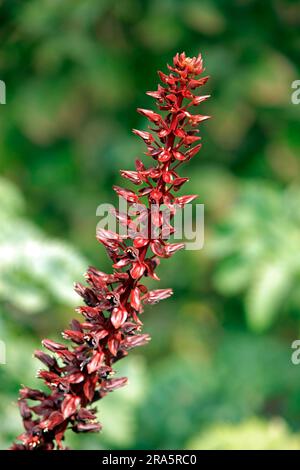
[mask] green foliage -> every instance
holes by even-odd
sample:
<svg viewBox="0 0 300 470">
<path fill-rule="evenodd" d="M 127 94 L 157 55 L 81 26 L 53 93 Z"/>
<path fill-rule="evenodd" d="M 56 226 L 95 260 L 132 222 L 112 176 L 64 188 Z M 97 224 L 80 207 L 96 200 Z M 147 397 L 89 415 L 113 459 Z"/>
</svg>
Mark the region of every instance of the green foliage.
<svg viewBox="0 0 300 470">
<path fill-rule="evenodd" d="M 50 302 L 55 302 L 67 305 L 74 305 L 78 298 L 72 291 L 71 287 L 75 276 L 81 276 L 86 268 L 86 260 L 76 253 L 67 243 L 51 240 L 38 228 L 23 216 L 24 201 L 20 193 L 14 185 L 1 178 L 0 183 L 0 195 L 2 202 L 0 210 L 0 217 L 3 225 L 0 235 L 0 296 L 2 300 L 9 303 L 13 307 L 21 312 L 30 313 L 37 313 L 47 308 Z"/>
<path fill-rule="evenodd" d="M 298 187 L 289 187 L 283 191 L 279 187 L 260 181 L 242 185 L 240 194 L 223 223 L 218 226 L 216 239 L 212 244 L 212 251 L 219 261 L 214 276 L 216 288 L 225 295 L 237 295 L 243 292 L 247 319 L 250 326 L 257 331 L 262 331 L 269 328 L 276 321 L 279 314 L 285 314 L 296 308 L 300 312 L 300 299 L 298 293 L 298 282 L 300 274 L 300 257 L 299 253 L 300 239 L 300 225 L 299 210 L 300 192 Z"/>
<path fill-rule="evenodd" d="M 0 365 L 0 448 L 6 448 L 21 429 L 15 402 L 20 382 L 36 386 L 35 372 L 38 365 L 31 355 L 44 336 L 60 340 L 59 332 L 73 316 L 73 282 L 81 280 L 88 261 L 103 270 L 110 269 L 105 253 L 94 239 L 97 204 L 115 201 L 111 186 L 119 183 L 119 168 L 132 169 L 135 157 L 142 157 L 143 146 L 129 131 L 144 125 L 142 119 L 135 111 L 136 106 L 149 107 L 150 98 L 143 95 L 146 89 L 152 90 L 156 83 L 155 72 L 179 50 L 191 55 L 203 52 L 207 70 L 212 78 L 205 92 L 213 96 L 202 109 L 213 117 L 203 129 L 203 150 L 186 171 L 191 180 L 187 187 L 187 194 L 198 193 L 205 206 L 205 245 L 203 250 L 179 252 L 171 261 L 160 266 L 161 288 L 174 287 L 174 297 L 163 304 L 148 308 L 144 315 L 145 329 L 154 338 L 149 345 L 120 364 L 120 374 L 129 375 L 130 386 L 107 397 L 98 407 L 104 430 L 100 436 L 72 436 L 71 447 L 84 448 L 299 448 L 300 410 L 300 369 L 291 363 L 291 342 L 299 336 L 300 296 L 298 286 L 300 275 L 299 240 L 300 164 L 299 106 L 291 104 L 291 82 L 300 78 L 298 58 L 297 4 L 291 1 L 180 0 L 30 0 L 26 2 L 1 1 L 1 79 L 7 83 L 7 105 L 1 105 L 0 179 L 0 339 L 6 341 L 7 365 Z"/>
<path fill-rule="evenodd" d="M 259 449 L 264 450 L 298 450 L 300 442 L 300 435 L 291 434 L 282 420 L 278 419 L 274 419 L 268 422 L 257 419 L 253 418 L 239 425 L 224 424 L 220 424 L 206 430 L 205 434 L 199 436 L 191 440 L 189 444 L 189 449 L 210 450 L 255 450 Z"/>
</svg>

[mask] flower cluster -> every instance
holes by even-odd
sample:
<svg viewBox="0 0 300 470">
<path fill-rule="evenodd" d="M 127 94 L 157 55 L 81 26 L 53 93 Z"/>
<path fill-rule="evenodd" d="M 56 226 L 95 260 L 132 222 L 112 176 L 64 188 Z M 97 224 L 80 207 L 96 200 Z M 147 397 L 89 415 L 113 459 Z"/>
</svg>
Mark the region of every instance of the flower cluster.
<svg viewBox="0 0 300 470">
<path fill-rule="evenodd" d="M 178 167 L 193 158 L 201 148 L 197 126 L 209 116 L 191 113 L 191 109 L 207 99 L 208 95 L 202 96 L 196 95 L 194 90 L 206 83 L 208 77 L 197 78 L 204 70 L 201 56 L 190 58 L 183 53 L 175 55 L 169 74 L 158 72 L 163 85 L 158 85 L 158 90 L 146 93 L 156 99 L 158 109 L 161 113 L 145 109 L 137 110 L 151 122 L 148 131 L 133 130 L 135 134 L 142 138 L 147 147 L 146 155 L 152 158 L 153 164 L 147 165 L 137 159 L 135 171 L 121 171 L 121 176 L 140 187 L 135 191 L 125 188 L 113 187 L 117 194 L 131 204 L 144 204 L 149 212 L 151 207 L 158 208 L 153 222 L 156 229 L 156 238 L 151 237 L 151 227 L 132 238 L 129 231 L 125 236 L 100 227 L 97 232 L 97 238 L 104 246 L 113 263 L 113 274 L 107 274 L 90 266 L 86 274 L 86 285 L 76 284 L 74 288 L 83 299 L 85 305 L 78 308 L 78 313 L 82 315 L 84 321 L 72 320 L 70 327 L 61 334 L 71 345 L 46 339 L 41 343 L 50 353 L 37 350 L 35 355 L 45 367 L 37 373 L 49 389 L 48 393 L 25 387 L 20 390 L 19 407 L 25 430 L 10 449 L 17 450 L 49 450 L 65 448 L 63 442 L 66 430 L 71 429 L 75 432 L 93 432 L 101 430 L 101 426 L 97 421 L 93 404 L 110 392 L 126 384 L 127 378 L 114 378 L 113 364 L 128 354 L 128 350 L 147 343 L 150 336 L 141 333 L 143 304 L 153 304 L 172 295 L 172 289 L 149 290 L 141 281 L 144 275 L 159 280 L 155 270 L 161 258 L 167 258 L 183 247 L 183 243 L 168 243 L 164 236 L 164 220 L 159 208 L 162 203 L 169 208 L 171 214 L 194 199 L 194 195 L 177 196 L 176 192 L 189 180 L 178 175 Z M 136 219 L 115 210 L 115 216 L 120 224 L 130 228 L 136 224 Z"/>
</svg>

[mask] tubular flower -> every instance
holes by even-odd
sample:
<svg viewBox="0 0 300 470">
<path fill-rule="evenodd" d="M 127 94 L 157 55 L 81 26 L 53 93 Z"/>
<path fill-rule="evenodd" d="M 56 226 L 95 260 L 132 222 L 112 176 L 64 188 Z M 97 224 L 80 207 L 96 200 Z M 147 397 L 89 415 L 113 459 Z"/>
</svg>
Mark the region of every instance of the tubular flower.
<svg viewBox="0 0 300 470">
<path fill-rule="evenodd" d="M 112 261 L 113 271 L 110 275 L 90 266 L 86 272 L 86 284 L 75 283 L 75 289 L 86 304 L 75 309 L 84 318 L 81 322 L 72 319 L 71 326 L 62 333 L 63 343 L 45 339 L 42 343 L 48 353 L 38 350 L 34 354 L 44 366 L 37 374 L 48 388 L 48 392 L 25 387 L 21 389 L 18 403 L 25 430 L 12 446 L 11 450 L 44 450 L 65 449 L 64 440 L 66 429 L 76 432 L 98 432 L 102 426 L 97 421 L 94 404 L 108 393 L 126 385 L 127 378 L 115 378 L 113 367 L 115 362 L 125 357 L 130 349 L 146 344 L 150 339 L 149 335 L 141 333 L 143 305 L 156 303 L 172 295 L 172 289 L 160 289 L 150 290 L 141 282 L 144 275 L 159 281 L 156 270 L 161 258 L 168 258 L 185 246 L 181 243 L 167 243 L 165 235 L 166 225 L 170 234 L 175 233 L 171 223 L 165 223 L 164 216 L 158 208 L 162 204 L 168 207 L 171 215 L 194 199 L 195 195 L 178 196 L 174 194 L 189 180 L 178 175 L 178 167 L 195 156 L 201 149 L 197 126 L 209 117 L 201 114 L 192 114 L 191 109 L 210 97 L 196 95 L 194 91 L 206 83 L 208 77 L 198 78 L 204 70 L 201 56 L 190 58 L 183 53 L 175 55 L 169 74 L 158 72 L 162 83 L 156 90 L 146 93 L 156 99 L 157 111 L 138 109 L 139 113 L 151 123 L 147 131 L 133 130 L 144 142 L 147 148 L 146 155 L 153 162 L 147 165 L 140 160 L 136 161 L 135 170 L 121 170 L 121 177 L 140 187 L 136 191 L 118 186 L 113 188 L 118 195 L 134 206 L 143 206 L 146 210 L 137 209 L 135 217 L 115 211 L 115 216 L 120 225 L 127 227 L 127 235 L 122 235 L 100 227 L 97 232 L 97 239 L 105 248 Z M 144 231 L 137 231 L 137 222 L 145 222 L 151 208 L 155 237 L 148 222 Z"/>
</svg>

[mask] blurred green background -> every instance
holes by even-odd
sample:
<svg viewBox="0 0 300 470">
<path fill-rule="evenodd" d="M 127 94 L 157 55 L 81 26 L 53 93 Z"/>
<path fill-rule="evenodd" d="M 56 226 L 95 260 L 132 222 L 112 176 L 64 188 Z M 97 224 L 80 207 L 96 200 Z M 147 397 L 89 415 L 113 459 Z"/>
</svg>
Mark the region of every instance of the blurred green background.
<svg viewBox="0 0 300 470">
<path fill-rule="evenodd" d="M 72 282 L 80 279 L 88 263 L 105 270 L 110 266 L 103 248 L 95 241 L 96 209 L 99 203 L 117 201 L 110 186 L 120 183 L 119 168 L 132 169 L 135 158 L 142 155 L 143 145 L 130 129 L 145 127 L 146 121 L 134 111 L 137 106 L 149 108 L 154 103 L 143 92 L 156 88 L 156 69 L 163 69 L 178 50 L 193 56 L 202 51 L 211 80 L 204 90 L 213 96 L 201 109 L 214 118 L 202 126 L 204 148 L 182 173 L 192 176 L 185 193 L 198 193 L 205 206 L 205 245 L 202 251 L 184 251 L 159 266 L 160 288 L 174 287 L 174 297 L 144 312 L 145 331 L 152 335 L 151 343 L 117 364 L 118 373 L 129 375 L 130 386 L 106 397 L 97 409 L 105 430 L 99 435 L 79 436 L 69 435 L 67 444 L 76 449 L 198 448 L 203 449 L 300 449 L 300 368 L 291 363 L 291 342 L 300 337 L 300 124 L 300 106 L 291 104 L 291 83 L 299 78 L 299 2 L 284 0 L 121 0 L 13 0 L 0 1 L 1 29 L 0 77 L 7 85 L 7 105 L 1 105 L 0 124 L 0 223 L 0 337 L 7 346 L 7 365 L 0 365 L 0 447 L 5 449 L 22 428 L 15 403 L 20 383 L 38 385 L 34 375 L 39 365 L 31 356 L 44 336 L 59 340 L 59 333 L 74 315 L 73 307 L 79 301 L 73 293 Z"/>
</svg>

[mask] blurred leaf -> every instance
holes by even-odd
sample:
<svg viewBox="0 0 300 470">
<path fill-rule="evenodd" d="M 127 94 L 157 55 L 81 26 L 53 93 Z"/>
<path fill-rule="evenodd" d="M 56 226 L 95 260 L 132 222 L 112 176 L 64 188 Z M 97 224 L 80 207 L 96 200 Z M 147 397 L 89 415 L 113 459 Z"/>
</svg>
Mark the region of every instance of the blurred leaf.
<svg viewBox="0 0 300 470">
<path fill-rule="evenodd" d="M 226 22 L 224 17 L 220 11 L 215 3 L 205 0 L 200 3 L 194 0 L 192 0 L 184 3 L 183 12 L 183 16 L 187 24 L 197 31 L 201 32 L 208 35 L 212 35 L 220 33 L 224 31 Z"/>
<path fill-rule="evenodd" d="M 284 300 L 287 296 L 290 290 L 291 284 L 290 279 L 290 275 L 282 265 L 270 264 L 271 265 L 262 266 L 261 271 L 256 274 L 257 277 L 249 290 L 246 299 L 246 312 L 248 321 L 251 327 L 258 332 L 263 331 L 271 326 L 279 311 L 284 305 Z"/>
<path fill-rule="evenodd" d="M 272 326 L 280 312 L 286 312 L 292 306 L 289 302 L 296 287 L 298 278 L 300 274 L 300 263 L 299 248 L 300 240 L 299 207 L 296 202 L 300 196 L 299 189 L 294 187 L 282 190 L 278 187 L 261 182 L 256 182 L 242 186 L 238 197 L 226 219 L 218 225 L 215 236 L 211 241 L 209 247 L 210 256 L 220 260 L 214 274 L 214 283 L 217 289 L 224 295 L 235 295 L 242 294 L 248 320 L 250 327 L 258 331 L 262 331 Z"/>
<path fill-rule="evenodd" d="M 257 418 L 253 418 L 245 422 L 236 425 L 231 424 L 221 423 L 209 428 L 203 433 L 198 436 L 193 438 L 188 444 L 187 449 L 212 450 L 300 450 L 300 434 L 294 434 L 290 432 L 285 422 L 279 418 L 266 422 Z"/>
<path fill-rule="evenodd" d="M 284 56 L 274 51 L 268 51 L 264 55 L 264 51 L 261 51 L 261 58 L 252 70 L 249 77 L 249 83 L 245 90 L 250 98 L 257 104 L 269 106 L 280 105 L 287 105 L 290 100 L 290 88 L 295 72 L 292 63 Z"/>
<path fill-rule="evenodd" d="M 18 214 L 18 210 L 24 203 L 18 190 L 13 185 L 2 179 L 0 183 L 0 193 L 4 202 L 0 210 L 0 217 L 4 225 L 0 235 L 0 299 L 8 302 L 22 312 L 31 313 L 36 313 L 44 309 L 48 306 L 50 298 L 65 305 L 74 305 L 78 298 L 71 288 L 76 279 L 81 277 L 87 265 L 86 260 L 67 244 L 62 242 L 49 240 L 39 229 Z"/>
</svg>

